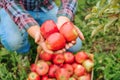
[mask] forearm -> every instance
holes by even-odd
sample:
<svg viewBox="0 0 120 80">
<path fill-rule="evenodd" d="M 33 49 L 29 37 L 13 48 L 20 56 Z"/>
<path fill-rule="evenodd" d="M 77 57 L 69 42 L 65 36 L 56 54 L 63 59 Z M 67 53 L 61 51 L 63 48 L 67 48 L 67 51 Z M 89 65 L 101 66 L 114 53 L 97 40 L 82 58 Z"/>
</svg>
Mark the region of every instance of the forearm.
<svg viewBox="0 0 120 80">
<path fill-rule="evenodd" d="M 77 0 L 61 0 L 61 5 L 58 10 L 57 16 L 59 17 L 60 16 L 64 16 L 68 18 L 72 21 L 74 20 L 74 16 L 76 11 L 77 5 Z"/>
</svg>

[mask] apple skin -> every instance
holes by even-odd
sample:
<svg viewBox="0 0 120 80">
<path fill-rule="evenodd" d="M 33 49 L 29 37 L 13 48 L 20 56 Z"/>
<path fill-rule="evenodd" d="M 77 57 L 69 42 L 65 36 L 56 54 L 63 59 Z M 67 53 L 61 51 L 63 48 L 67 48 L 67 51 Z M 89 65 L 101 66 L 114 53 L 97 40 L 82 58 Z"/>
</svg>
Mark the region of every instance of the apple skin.
<svg viewBox="0 0 120 80">
<path fill-rule="evenodd" d="M 60 67 L 57 65 L 54 64 L 50 65 L 49 69 L 48 76 L 52 78 L 55 78 L 55 74 L 56 72 Z"/>
<path fill-rule="evenodd" d="M 92 60 L 88 59 L 84 61 L 82 65 L 84 66 L 87 71 L 87 72 L 91 72 L 93 68 L 94 64 Z"/>
<path fill-rule="evenodd" d="M 65 52 L 64 55 L 65 63 L 69 63 L 69 64 L 74 62 L 74 56 L 72 52 Z"/>
<path fill-rule="evenodd" d="M 74 69 L 74 74 L 79 77 L 80 76 L 84 75 L 86 73 L 86 69 L 80 64 L 77 64 L 75 68 Z"/>
<path fill-rule="evenodd" d="M 32 72 L 36 72 L 36 63 L 35 65 L 34 63 L 30 65 L 30 69 Z"/>
<path fill-rule="evenodd" d="M 41 80 L 48 80 L 48 75 L 43 75 L 42 77 L 41 75 Z"/>
<path fill-rule="evenodd" d="M 58 65 L 62 65 L 64 62 L 64 55 L 62 54 L 56 54 L 56 52 L 53 56 L 53 63 Z"/>
<path fill-rule="evenodd" d="M 40 29 L 41 33 L 45 39 L 50 35 L 54 33 L 55 32 L 59 32 L 58 28 L 57 27 L 57 26 L 53 20 L 49 20 L 45 21 L 41 26 Z"/>
<path fill-rule="evenodd" d="M 46 44 L 48 48 L 49 49 L 54 51 L 57 50 L 64 48 L 66 44 L 66 41 L 63 35 L 57 32 L 52 34 L 46 39 Z"/>
<path fill-rule="evenodd" d="M 62 35 L 63 33 L 63 35 L 65 38 L 67 42 L 72 42 L 70 41 L 76 40 L 76 39 L 78 36 L 78 34 L 72 22 L 68 21 L 70 22 L 65 22 L 60 28 L 60 30 L 59 30 Z"/>
<path fill-rule="evenodd" d="M 69 80 L 70 75 L 69 77 L 67 70 L 63 68 L 61 68 L 57 70 L 55 74 L 57 80 Z"/>
<path fill-rule="evenodd" d="M 28 75 L 28 80 L 40 80 L 40 76 L 35 72 L 30 72 Z"/>
<path fill-rule="evenodd" d="M 69 76 L 72 76 L 73 74 L 73 68 L 71 64 L 64 64 L 63 67 L 64 68 L 68 71 Z"/>
<path fill-rule="evenodd" d="M 41 76 L 47 74 L 49 69 L 49 65 L 44 61 L 38 61 L 38 63 L 36 65 L 36 72 Z"/>
<path fill-rule="evenodd" d="M 39 52 L 39 58 L 45 61 L 50 61 L 52 58 L 52 54 L 50 53 L 45 52 L 41 52 L 40 54 Z"/>
<path fill-rule="evenodd" d="M 86 74 L 82 76 L 78 77 L 78 80 L 91 80 L 91 76 L 89 72 L 88 74 Z"/>
<path fill-rule="evenodd" d="M 75 61 L 80 64 L 83 63 L 87 58 L 88 60 L 88 56 L 86 52 L 84 51 L 80 51 L 76 53 L 75 56 Z"/>
</svg>

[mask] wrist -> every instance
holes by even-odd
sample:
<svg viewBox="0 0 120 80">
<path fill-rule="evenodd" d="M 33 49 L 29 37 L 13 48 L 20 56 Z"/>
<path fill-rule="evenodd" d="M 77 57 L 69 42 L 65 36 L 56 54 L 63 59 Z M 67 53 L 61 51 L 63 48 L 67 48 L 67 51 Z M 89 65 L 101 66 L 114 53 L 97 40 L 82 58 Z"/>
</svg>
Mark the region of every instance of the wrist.
<svg viewBox="0 0 120 80">
<path fill-rule="evenodd" d="M 31 26 L 27 31 L 30 36 L 35 39 L 36 34 L 38 34 L 39 33 L 40 35 L 40 27 L 37 25 L 33 26 Z"/>
</svg>

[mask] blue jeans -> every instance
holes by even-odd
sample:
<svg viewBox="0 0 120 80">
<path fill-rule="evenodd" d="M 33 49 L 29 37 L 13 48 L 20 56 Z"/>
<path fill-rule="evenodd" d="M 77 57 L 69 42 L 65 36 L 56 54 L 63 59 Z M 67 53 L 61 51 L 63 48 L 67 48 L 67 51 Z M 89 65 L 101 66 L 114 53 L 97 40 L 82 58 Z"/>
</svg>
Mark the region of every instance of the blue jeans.
<svg viewBox="0 0 120 80">
<path fill-rule="evenodd" d="M 1 42 L 4 46 L 7 49 L 11 51 L 17 51 L 19 53 L 24 53 L 28 52 L 30 48 L 30 44 L 28 40 L 28 34 L 25 30 L 24 33 L 21 34 L 21 33 L 18 28 L 18 27 L 13 21 L 10 17 L 8 13 L 2 8 L 1 10 L 0 8 L 0 38 Z M 40 25 L 45 21 L 49 19 L 51 19 L 55 21 L 56 23 L 57 19 L 56 15 L 57 13 L 58 7 L 53 3 L 54 4 L 54 8 L 50 10 L 49 11 L 43 8 L 39 11 L 28 11 L 28 12 Z M 70 51 L 74 52 L 79 51 L 82 45 L 82 43 L 80 39 L 78 37 L 77 42 L 72 48 L 68 49 L 68 51 Z"/>
</svg>

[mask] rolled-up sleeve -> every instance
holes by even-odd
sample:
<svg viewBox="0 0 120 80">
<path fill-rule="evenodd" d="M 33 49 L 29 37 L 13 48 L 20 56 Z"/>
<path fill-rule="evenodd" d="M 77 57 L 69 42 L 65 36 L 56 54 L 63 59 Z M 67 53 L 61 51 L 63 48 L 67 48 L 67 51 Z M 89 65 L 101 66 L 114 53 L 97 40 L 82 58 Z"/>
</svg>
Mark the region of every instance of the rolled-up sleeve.
<svg viewBox="0 0 120 80">
<path fill-rule="evenodd" d="M 61 4 L 58 11 L 57 16 L 59 17 L 60 16 L 64 16 L 68 17 L 71 21 L 74 19 L 75 11 L 76 13 L 77 4 L 77 0 L 61 0 Z"/>
<path fill-rule="evenodd" d="M 4 8 L 8 13 L 15 23 L 18 25 L 19 29 L 25 29 L 26 30 L 30 27 L 35 25 L 39 25 L 38 24 L 27 12 L 22 6 L 21 4 L 14 2 L 14 0 L 1 0 L 1 5 L 0 6 Z"/>
</svg>

